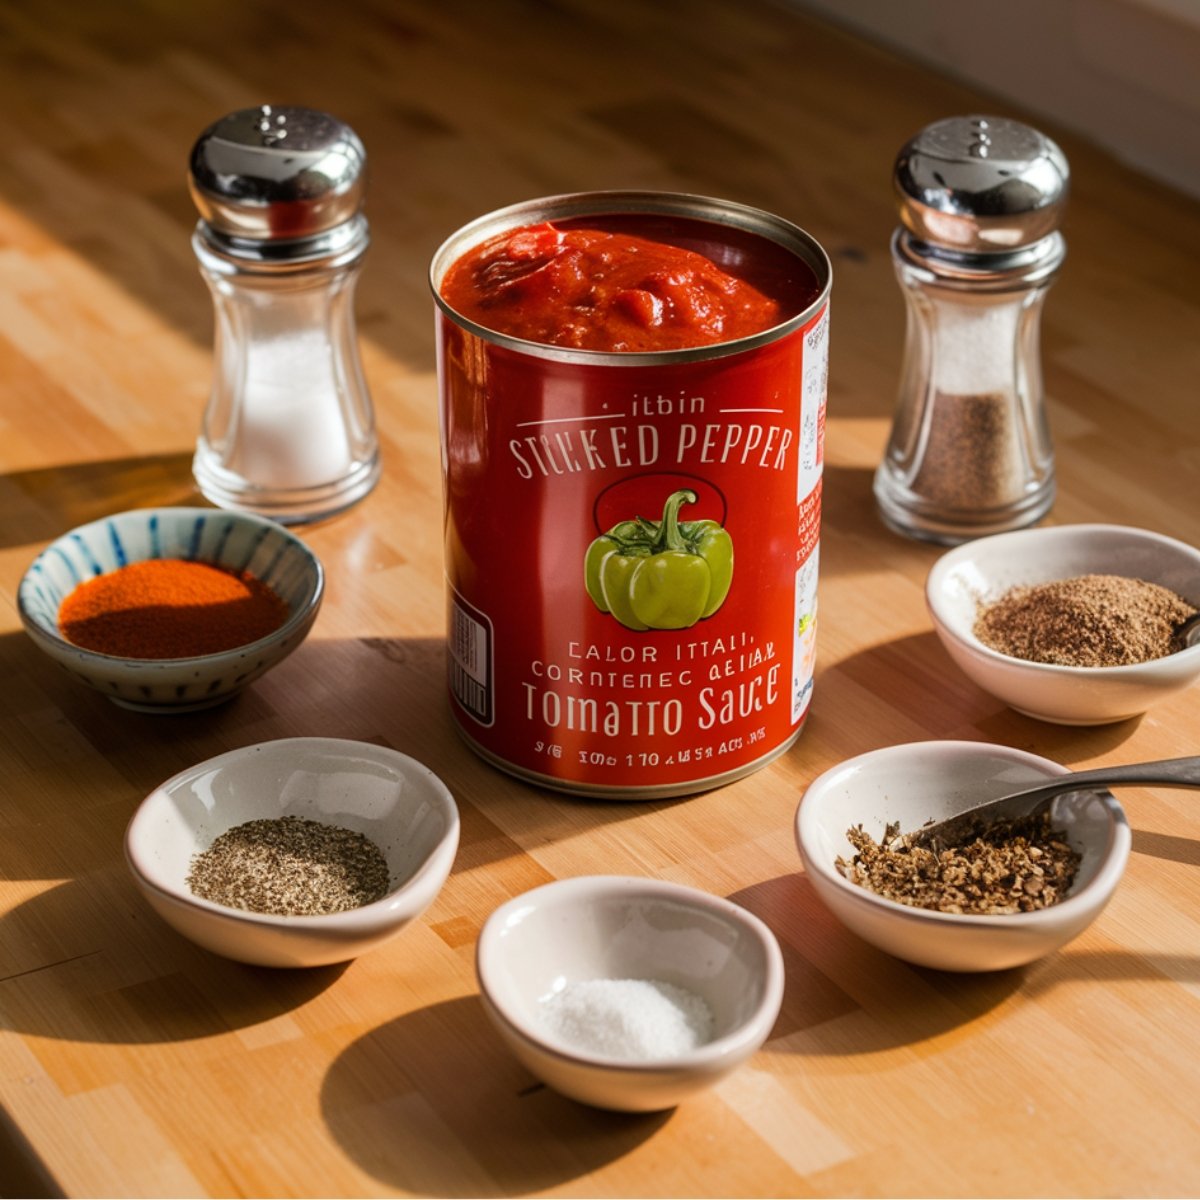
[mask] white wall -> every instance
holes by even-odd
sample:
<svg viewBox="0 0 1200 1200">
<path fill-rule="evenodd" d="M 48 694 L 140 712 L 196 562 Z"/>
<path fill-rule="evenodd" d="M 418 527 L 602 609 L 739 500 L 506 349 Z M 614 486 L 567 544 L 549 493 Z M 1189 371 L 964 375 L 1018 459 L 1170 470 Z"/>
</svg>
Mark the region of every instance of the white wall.
<svg viewBox="0 0 1200 1200">
<path fill-rule="evenodd" d="M 1142 172 L 1200 199 L 1200 0 L 790 0 L 793 4 L 1048 118 L 1099 145 Z"/>
</svg>

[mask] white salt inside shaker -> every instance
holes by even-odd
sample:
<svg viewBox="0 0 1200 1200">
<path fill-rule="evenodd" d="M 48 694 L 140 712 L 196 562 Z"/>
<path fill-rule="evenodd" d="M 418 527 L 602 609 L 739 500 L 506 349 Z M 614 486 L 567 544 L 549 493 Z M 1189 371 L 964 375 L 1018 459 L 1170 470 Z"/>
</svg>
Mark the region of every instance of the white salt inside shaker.
<svg viewBox="0 0 1200 1200">
<path fill-rule="evenodd" d="M 304 108 L 264 106 L 231 114 L 205 131 L 192 150 L 189 182 L 201 216 L 192 245 L 214 300 L 215 330 L 213 385 L 194 459 L 194 474 L 201 492 L 216 505 L 255 512 L 284 523 L 299 523 L 332 515 L 363 498 L 377 483 L 380 467 L 373 411 L 359 360 L 353 310 L 354 287 L 370 237 L 361 209 L 365 184 L 365 152 L 354 131 L 327 114 Z"/>
</svg>

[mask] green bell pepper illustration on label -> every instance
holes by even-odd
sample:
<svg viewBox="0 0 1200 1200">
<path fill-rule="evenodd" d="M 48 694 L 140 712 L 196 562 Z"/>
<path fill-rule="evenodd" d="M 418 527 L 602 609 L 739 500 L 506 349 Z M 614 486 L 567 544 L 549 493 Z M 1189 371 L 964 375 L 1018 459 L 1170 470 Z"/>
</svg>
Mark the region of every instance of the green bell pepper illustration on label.
<svg viewBox="0 0 1200 1200">
<path fill-rule="evenodd" d="M 730 535 L 718 522 L 709 519 L 687 522 L 678 520 L 681 506 L 696 503 L 698 498 L 692 489 L 680 489 L 666 499 L 661 523 L 639 518 L 621 522 L 591 542 L 585 557 L 585 581 L 587 592 L 601 612 L 610 613 L 624 626 L 637 631 L 687 628 L 717 611 L 729 592 L 733 570 L 733 545 Z"/>
</svg>

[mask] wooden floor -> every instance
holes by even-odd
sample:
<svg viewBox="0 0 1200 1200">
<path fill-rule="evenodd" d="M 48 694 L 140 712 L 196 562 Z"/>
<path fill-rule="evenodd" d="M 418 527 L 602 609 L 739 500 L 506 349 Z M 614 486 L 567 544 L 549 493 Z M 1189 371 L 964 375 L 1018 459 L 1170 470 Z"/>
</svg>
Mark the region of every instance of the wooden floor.
<svg viewBox="0 0 1200 1200">
<path fill-rule="evenodd" d="M 803 786 L 837 761 L 880 745 L 938 737 L 1004 742 L 1077 767 L 1195 753 L 1200 737 L 1196 689 L 1134 721 L 1094 730 L 1051 726 L 1014 714 L 960 676 L 931 633 L 921 587 L 939 551 L 891 536 L 876 518 L 870 486 L 889 428 L 905 318 L 889 257 L 891 160 L 925 122 L 960 112 L 1020 113 L 765 0 L 353 0 L 335 5 L 299 0 L 6 1 L 0 13 L 0 565 L 0 941 L 0 1193 L 94 1195 L 1197 1195 L 1200 1185 L 1200 807 L 1187 792 L 1126 792 L 1135 850 L 1119 893 L 1095 926 L 1063 952 L 1020 972 L 959 978 L 908 967 L 869 948 L 835 924 L 799 868 L 790 826 Z M 745 781 L 687 802 L 628 805 L 571 803 L 501 776 L 462 748 L 443 699 L 441 502 L 429 258 L 459 224 L 505 203 L 560 192 L 616 186 L 692 191 L 760 205 L 806 227 L 835 264 L 818 666 L 812 719 L 789 755 Z M 328 602 L 308 643 L 234 703 L 169 721 L 122 712 L 52 668 L 21 631 L 14 598 L 21 574 L 45 543 L 83 521 L 131 507 L 195 502 L 189 464 L 210 382 L 212 309 L 191 254 L 186 154 L 203 127 L 232 109 L 265 102 L 313 104 L 348 120 L 368 146 L 373 240 L 358 304 L 365 364 L 383 435 L 385 480 L 364 505 L 305 534 L 329 572 Z M 291 973 L 243 968 L 184 943 L 143 907 L 125 871 L 120 837 L 140 798 L 174 772 L 234 746 L 304 733 L 382 741 L 423 759 L 450 783 L 464 820 L 456 869 L 434 908 L 400 940 L 343 968 Z M 768 920 L 784 947 L 788 978 L 781 1019 L 763 1052 L 716 1090 L 666 1115 L 634 1119 L 585 1109 L 536 1086 L 493 1036 L 477 998 L 472 955 L 480 924 L 500 901 L 548 879 L 597 871 L 657 875 L 727 895 Z M 1066 267 L 1047 304 L 1042 342 L 1061 490 L 1051 521 L 1137 524 L 1200 546 L 1200 209 L 1043 121 L 1073 166 Z"/>
</svg>

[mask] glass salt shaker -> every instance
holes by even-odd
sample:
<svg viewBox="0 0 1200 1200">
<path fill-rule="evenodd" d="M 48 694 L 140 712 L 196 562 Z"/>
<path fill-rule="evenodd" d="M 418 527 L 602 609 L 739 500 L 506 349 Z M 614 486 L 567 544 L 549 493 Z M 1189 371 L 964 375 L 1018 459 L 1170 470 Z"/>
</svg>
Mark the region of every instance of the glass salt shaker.
<svg viewBox="0 0 1200 1200">
<path fill-rule="evenodd" d="M 875 476 L 874 491 L 883 520 L 893 529 L 908 536 L 948 544 L 1031 525 L 1050 510 L 1055 492 L 1053 449 L 1045 411 L 1039 340 L 1041 310 L 1048 290 L 1065 256 L 1065 241 L 1057 229 L 1066 200 L 1070 170 L 1058 145 L 1029 126 L 1003 118 L 969 116 L 944 119 L 925 128 L 903 147 L 896 160 L 893 179 L 902 223 L 891 240 L 894 265 L 907 307 L 907 330 L 899 393 L 890 441 Z"/>
<path fill-rule="evenodd" d="M 215 303 L 214 379 L 192 467 L 200 491 L 217 506 L 252 511 L 283 523 L 301 523 L 329 516 L 359 501 L 375 486 L 381 469 L 373 409 L 359 359 L 353 303 L 355 285 L 370 238 L 363 211 L 366 154 L 361 141 L 349 127 L 328 114 L 301 107 L 268 105 L 229 114 L 204 132 L 190 152 L 189 189 L 201 215 L 191 243 Z"/>
</svg>

